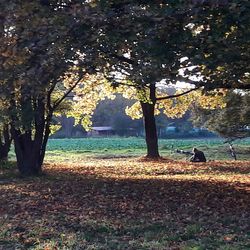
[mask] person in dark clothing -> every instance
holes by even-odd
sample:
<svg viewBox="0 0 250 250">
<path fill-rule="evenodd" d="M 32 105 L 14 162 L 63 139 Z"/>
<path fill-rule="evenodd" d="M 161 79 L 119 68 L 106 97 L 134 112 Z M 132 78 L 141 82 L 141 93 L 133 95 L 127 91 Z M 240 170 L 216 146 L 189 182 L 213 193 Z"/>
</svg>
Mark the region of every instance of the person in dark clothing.
<svg viewBox="0 0 250 250">
<path fill-rule="evenodd" d="M 196 148 L 193 148 L 193 155 L 190 159 L 191 162 L 206 162 L 206 159 L 204 153 Z"/>
<path fill-rule="evenodd" d="M 231 142 L 229 147 L 231 155 L 234 159 L 235 160 L 237 160 L 236 153 L 232 144 L 231 145 Z"/>
</svg>

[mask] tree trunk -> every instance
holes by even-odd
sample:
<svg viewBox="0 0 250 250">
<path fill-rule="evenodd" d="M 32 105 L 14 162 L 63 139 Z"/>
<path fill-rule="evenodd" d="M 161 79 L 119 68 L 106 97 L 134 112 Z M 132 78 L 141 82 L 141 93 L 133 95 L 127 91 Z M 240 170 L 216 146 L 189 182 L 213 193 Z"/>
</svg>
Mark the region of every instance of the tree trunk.
<svg viewBox="0 0 250 250">
<path fill-rule="evenodd" d="M 7 160 L 9 151 L 10 151 L 11 141 L 10 133 L 9 129 L 9 125 L 4 125 L 3 128 L 3 130 L 1 134 L 0 135 L 0 161 L 5 160 Z"/>
<path fill-rule="evenodd" d="M 158 149 L 158 141 L 156 125 L 155 120 L 154 111 L 155 105 L 150 103 L 142 103 L 141 101 L 142 112 L 143 110 L 144 121 L 145 133 L 147 149 L 147 154 L 146 156 L 150 158 L 156 158 L 160 157 Z"/>
<path fill-rule="evenodd" d="M 26 126 L 21 129 L 15 127 L 15 121 L 11 126 L 11 132 L 14 143 L 15 150 L 17 161 L 17 165 L 20 172 L 22 176 L 31 176 L 40 175 L 42 172 L 42 167 L 45 151 L 47 141 L 49 133 L 46 129 L 47 125 L 49 126 L 51 119 L 51 114 L 46 120 L 45 103 L 44 98 L 34 98 L 32 102 L 33 115 L 30 120 L 26 121 Z M 25 120 L 27 115 L 25 108 L 30 104 L 26 102 L 31 102 L 31 99 L 26 99 L 22 107 L 24 108 L 23 116 Z"/>
<path fill-rule="evenodd" d="M 155 85 L 151 85 L 150 88 L 150 102 L 142 102 L 141 100 L 141 105 L 143 113 L 146 142 L 147 148 L 147 153 L 146 157 L 151 158 L 158 158 L 160 157 L 159 153 L 158 144 L 158 140 L 156 124 L 154 111 L 155 107 L 156 98 L 155 97 Z"/>
<path fill-rule="evenodd" d="M 8 153 L 9 151 L 7 147 L 6 148 L 6 144 L 0 144 L 0 161 L 6 161 L 8 158 Z"/>
<path fill-rule="evenodd" d="M 39 153 L 40 151 L 35 144 L 31 137 L 31 133 L 30 132 L 26 132 L 22 135 L 19 130 L 14 128 L 12 128 L 12 134 L 14 142 L 15 150 L 17 161 L 17 165 L 20 172 L 22 176 L 32 176 L 41 174 L 42 166 L 39 161 Z"/>
</svg>

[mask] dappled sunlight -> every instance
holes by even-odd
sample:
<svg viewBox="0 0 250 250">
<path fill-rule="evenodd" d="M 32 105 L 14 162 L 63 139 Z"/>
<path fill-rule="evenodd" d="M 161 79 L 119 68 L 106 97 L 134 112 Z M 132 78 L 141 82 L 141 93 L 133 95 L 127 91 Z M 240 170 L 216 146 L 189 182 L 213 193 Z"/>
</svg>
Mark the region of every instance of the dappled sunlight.
<svg viewBox="0 0 250 250">
<path fill-rule="evenodd" d="M 93 159 L 89 158 L 82 162 L 71 164 L 45 164 L 46 175 L 40 177 L 23 179 L 16 178 L 10 179 L 8 183 L 1 185 L 1 202 L 5 205 L 1 207 L 1 223 L 0 232 L 7 237 L 9 244 L 21 245 L 27 248 L 32 245 L 43 246 L 47 244 L 51 247 L 52 241 L 56 241 L 58 249 L 63 246 L 73 249 L 76 245 L 86 248 L 92 246 L 107 249 L 116 242 L 128 249 L 139 249 L 144 245 L 149 247 L 145 249 L 170 249 L 187 245 L 197 242 L 202 242 L 205 246 L 217 244 L 221 246 L 247 244 L 248 239 L 246 234 L 249 215 L 249 186 L 250 182 L 248 172 L 250 162 L 226 162 L 220 161 L 195 164 L 164 159 L 157 161 L 146 161 L 141 158 L 119 159 Z"/>
<path fill-rule="evenodd" d="M 86 178 L 89 175 L 94 175 L 99 177 L 117 179 L 161 179 L 190 180 L 194 180 L 220 182 L 220 181 L 229 183 L 234 182 L 246 183 L 249 181 L 250 165 L 250 161 L 212 161 L 205 163 L 194 163 L 182 161 L 176 161 L 165 159 L 155 161 L 145 160 L 141 158 L 135 158 L 125 159 L 121 158 L 107 159 L 95 159 L 88 158 L 83 163 L 59 164 L 46 164 L 46 170 L 50 172 L 55 170 L 63 172 L 66 174 L 75 173 Z"/>
</svg>

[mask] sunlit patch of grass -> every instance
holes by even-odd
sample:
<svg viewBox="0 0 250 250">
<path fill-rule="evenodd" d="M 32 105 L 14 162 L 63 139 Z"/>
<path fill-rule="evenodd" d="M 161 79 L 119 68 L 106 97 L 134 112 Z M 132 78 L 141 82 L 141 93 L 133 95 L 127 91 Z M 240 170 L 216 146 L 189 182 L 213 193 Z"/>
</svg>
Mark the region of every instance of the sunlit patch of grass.
<svg viewBox="0 0 250 250">
<path fill-rule="evenodd" d="M 49 140 L 46 155 L 46 161 L 51 162 L 76 162 L 83 161 L 87 157 L 106 157 L 106 155 L 115 157 L 120 156 L 137 157 L 146 154 L 146 149 L 145 140 L 142 138 L 85 138 L 81 139 L 55 139 Z M 175 153 L 176 148 L 188 151 L 191 151 L 193 147 L 197 147 L 205 152 L 208 160 L 232 160 L 229 151 L 228 145 L 224 144 L 222 139 L 188 139 L 184 140 L 178 139 L 179 140 L 169 139 L 159 139 L 159 147 L 161 155 L 168 158 L 183 160 L 189 158 L 184 155 Z M 235 147 L 239 160 L 245 160 L 250 159 L 249 155 L 250 149 L 250 140 L 243 140 L 235 143 Z"/>
</svg>

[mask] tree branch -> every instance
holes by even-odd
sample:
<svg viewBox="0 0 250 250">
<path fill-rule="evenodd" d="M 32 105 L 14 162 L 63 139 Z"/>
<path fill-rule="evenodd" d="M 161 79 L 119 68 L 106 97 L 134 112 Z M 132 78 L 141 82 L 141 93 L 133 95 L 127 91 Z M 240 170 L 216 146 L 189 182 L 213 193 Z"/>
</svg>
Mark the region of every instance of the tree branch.
<svg viewBox="0 0 250 250">
<path fill-rule="evenodd" d="M 232 84 L 228 84 L 224 85 L 226 84 L 217 85 L 215 84 L 213 89 L 219 88 L 228 89 L 237 89 L 246 90 L 250 90 L 250 84 L 237 84 L 239 85 L 235 84 L 236 85 Z"/>
<path fill-rule="evenodd" d="M 69 91 L 66 91 L 62 97 L 56 101 L 55 102 L 52 108 L 53 112 L 61 103 L 73 90 L 82 79 L 83 77 L 83 75 L 81 75 L 77 81 L 67 90 Z"/>
<path fill-rule="evenodd" d="M 110 53 L 110 56 L 115 58 L 122 62 L 128 63 L 129 64 L 133 64 L 131 65 L 135 64 L 135 61 L 131 59 L 124 56 L 118 55 L 114 53 Z"/>
<path fill-rule="evenodd" d="M 47 96 L 47 107 L 49 112 L 53 112 L 53 108 L 51 104 L 51 95 L 54 90 L 56 86 L 57 82 L 54 82 L 52 86 L 48 91 Z"/>
<path fill-rule="evenodd" d="M 249 90 L 250 88 L 250 83 L 245 84 L 238 81 L 232 82 L 222 83 L 220 80 L 219 82 L 217 81 L 212 83 L 210 82 L 199 80 L 201 81 L 196 81 L 180 76 L 179 75 L 176 79 L 176 81 L 182 81 L 187 83 L 192 84 L 198 87 L 204 87 L 205 90 L 223 89 L 236 89 Z"/>
<path fill-rule="evenodd" d="M 179 97 L 187 94 L 191 92 L 199 89 L 201 87 L 197 87 L 193 89 L 190 89 L 190 90 L 180 93 L 181 94 L 171 95 L 163 97 L 156 98 L 157 101 L 169 99 Z"/>
</svg>

